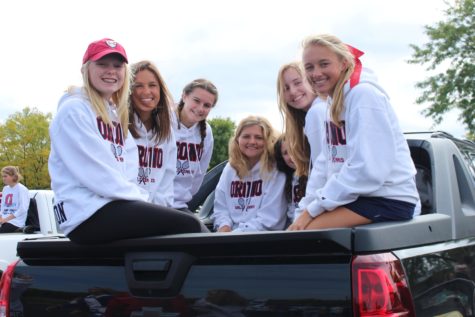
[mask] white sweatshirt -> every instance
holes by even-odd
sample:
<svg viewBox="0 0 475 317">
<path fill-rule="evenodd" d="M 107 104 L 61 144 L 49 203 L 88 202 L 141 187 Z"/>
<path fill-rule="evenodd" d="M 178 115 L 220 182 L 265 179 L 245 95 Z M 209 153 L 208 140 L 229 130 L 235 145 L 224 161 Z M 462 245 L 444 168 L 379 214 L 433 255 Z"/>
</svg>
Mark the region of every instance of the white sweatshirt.
<svg viewBox="0 0 475 317">
<path fill-rule="evenodd" d="M 113 123 L 113 127 L 107 127 L 101 119 L 93 111 L 87 97 L 79 90 L 74 95 L 65 94 L 60 101 L 57 113 L 50 126 L 51 150 L 48 164 L 56 203 L 54 207 L 57 219 L 61 229 L 66 235 L 106 204 L 114 200 L 138 200 L 147 201 L 148 193 L 135 184 L 132 177 L 136 178 L 138 162 L 137 148 L 129 132 L 128 138 L 124 139 L 123 129 L 117 117 L 114 104 L 109 106 L 109 113 Z"/>
<path fill-rule="evenodd" d="M 325 135 L 325 124 L 327 108 L 327 101 L 317 97 L 313 102 L 305 117 L 305 123 L 304 132 L 309 142 L 310 148 L 311 163 L 307 185 L 307 189 L 310 188 L 316 189 L 322 187 L 326 181 L 326 174 L 323 168 L 314 169 L 313 167 L 317 165 L 320 166 L 325 165 L 326 160 L 325 155 L 327 154 L 323 150 L 326 146 L 325 140 L 323 136 Z M 294 213 L 294 218 L 296 220 L 308 203 L 305 204 L 305 207 L 302 207 L 299 201 L 299 207 L 296 207 Z M 307 201 L 314 198 L 306 197 Z"/>
<path fill-rule="evenodd" d="M 12 214 L 16 217 L 7 222 L 17 227 L 24 227 L 26 220 L 28 212 L 30 201 L 28 189 L 21 183 L 18 183 L 12 187 L 10 186 L 5 186 L 2 192 L 1 215 L 2 218 L 5 218 Z"/>
<path fill-rule="evenodd" d="M 327 113 L 325 121 L 325 133 L 322 137 L 323 148 L 312 170 L 306 192 L 306 196 L 300 201 L 299 210 L 307 209 L 311 216 L 315 217 L 326 210 L 332 210 L 339 206 L 355 201 L 359 196 L 382 197 L 417 204 L 419 199 L 415 181 L 416 170 L 410 156 L 409 148 L 399 126 L 398 120 L 390 104 L 388 96 L 380 86 L 375 82 L 375 78 L 369 70 L 363 69 L 359 84 L 350 89 L 348 83 L 344 86 L 345 100 L 344 111 L 340 119 L 345 121 L 341 129 L 332 124 L 328 112 L 329 106 L 332 102 L 331 98 L 327 98 Z M 296 212 L 297 217 L 301 212 Z"/>
<path fill-rule="evenodd" d="M 307 138 L 310 146 L 310 155 L 312 166 L 313 166 L 318 155 L 321 151 L 323 147 L 321 142 L 322 138 L 321 137 L 324 133 L 324 127 L 323 123 L 325 119 L 326 111 L 326 101 L 319 97 L 315 98 L 305 116 L 305 122 L 304 133 Z"/>
<path fill-rule="evenodd" d="M 138 149 L 138 175 L 136 175 L 136 180 L 137 184 L 149 192 L 149 201 L 155 204 L 169 207 L 173 207 L 173 198 L 174 194 L 173 187 L 174 178 L 176 171 L 177 154 L 176 143 L 173 133 L 169 136 L 171 137 L 158 145 L 154 139 L 154 135 L 152 129 L 148 132 L 137 115 L 134 115 L 134 123 L 140 136 L 134 139 Z"/>
<path fill-rule="evenodd" d="M 214 211 L 213 217 L 214 223 L 214 227 L 218 229 L 226 225 L 230 226 L 233 232 L 282 230 L 285 226 L 286 218 L 287 202 L 284 193 L 285 177 L 284 173 L 280 172 L 275 169 L 264 177 L 260 175 L 260 164 L 258 163 L 253 167 L 250 174 L 242 180 L 240 180 L 234 168 L 228 163 L 223 170 L 215 192 Z"/>
<path fill-rule="evenodd" d="M 214 141 L 211 126 L 206 122 L 206 135 L 202 149 L 200 145 L 201 141 L 200 127 L 198 123 L 189 128 L 181 123 L 178 129 L 177 118 L 175 111 L 173 111 L 172 122 L 177 148 L 177 156 L 176 171 L 174 179 L 174 208 L 187 208 L 187 203 L 191 200 L 193 196 L 199 189 L 209 166 L 213 151 Z"/>
</svg>

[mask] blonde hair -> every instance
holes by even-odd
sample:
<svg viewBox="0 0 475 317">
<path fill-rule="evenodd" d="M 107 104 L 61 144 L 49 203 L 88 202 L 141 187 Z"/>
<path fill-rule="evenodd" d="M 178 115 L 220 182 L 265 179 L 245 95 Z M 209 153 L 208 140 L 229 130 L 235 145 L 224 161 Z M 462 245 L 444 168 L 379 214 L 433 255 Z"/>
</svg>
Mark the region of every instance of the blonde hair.
<svg viewBox="0 0 475 317">
<path fill-rule="evenodd" d="M 272 171 L 275 165 L 274 150 L 274 144 L 277 139 L 276 133 L 269 121 L 263 117 L 257 116 L 248 116 L 240 121 L 237 127 L 234 135 L 229 142 L 229 163 L 236 171 L 239 178 L 242 179 L 249 174 L 250 170 L 248 159 L 243 155 L 239 148 L 238 139 L 245 128 L 252 126 L 258 126 L 262 129 L 265 146 L 259 161 L 260 163 L 260 172 L 261 176 L 264 176 Z"/>
<path fill-rule="evenodd" d="M 5 174 L 13 177 L 14 182 L 16 183 L 20 182 L 23 178 L 24 177 L 20 174 L 19 167 L 15 166 L 4 166 L 1 171 L 2 175 Z"/>
<path fill-rule="evenodd" d="M 300 109 L 296 109 L 289 105 L 285 102 L 284 93 L 285 86 L 283 77 L 285 72 L 290 69 L 295 69 L 305 83 L 305 77 L 301 67 L 301 64 L 297 62 L 290 62 L 292 63 L 285 64 L 279 69 L 277 80 L 277 96 L 279 109 L 284 121 L 284 131 L 286 143 L 288 144 L 288 151 L 296 167 L 296 171 L 295 172 L 297 176 L 304 176 L 308 175 L 310 158 L 310 147 L 307 139 L 304 133 L 304 129 L 306 112 Z"/>
<path fill-rule="evenodd" d="M 353 72 L 355 66 L 354 57 L 347 45 L 334 35 L 326 34 L 322 34 L 318 35 L 313 35 L 303 39 L 302 46 L 304 50 L 311 46 L 321 46 L 326 47 L 336 54 L 339 60 L 347 64 L 347 69 L 341 73 L 340 77 L 337 82 L 332 96 L 333 100 L 330 109 L 330 114 L 332 122 L 338 126 L 340 126 L 340 116 L 344 109 L 344 95 L 343 88 L 346 82 L 350 77 Z"/>
<path fill-rule="evenodd" d="M 97 89 L 90 84 L 89 75 L 89 66 L 92 61 L 88 61 L 82 66 L 81 70 L 84 84 L 83 89 L 87 96 L 91 104 L 93 111 L 103 120 L 105 124 L 109 125 L 113 124 L 110 118 L 106 102 Z M 130 71 L 128 65 L 124 62 L 125 71 L 124 78 L 124 83 L 120 89 L 112 94 L 112 102 L 117 106 L 117 114 L 124 134 L 124 138 L 127 137 L 129 117 L 128 104 L 128 98 L 130 94 Z M 68 94 L 74 94 L 74 92 L 77 88 L 73 86 L 68 88 Z"/>
</svg>

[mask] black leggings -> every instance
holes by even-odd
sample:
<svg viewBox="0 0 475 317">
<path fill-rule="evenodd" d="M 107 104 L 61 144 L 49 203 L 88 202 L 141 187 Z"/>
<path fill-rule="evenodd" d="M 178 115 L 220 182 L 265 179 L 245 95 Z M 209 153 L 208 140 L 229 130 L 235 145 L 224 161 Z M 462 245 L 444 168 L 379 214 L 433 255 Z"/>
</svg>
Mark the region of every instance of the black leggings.
<svg viewBox="0 0 475 317">
<path fill-rule="evenodd" d="M 1 224 L 0 227 L 0 233 L 11 233 L 15 232 L 20 228 L 16 226 L 11 224 L 8 222 Z"/>
<path fill-rule="evenodd" d="M 192 215 L 194 216 L 192 217 L 197 217 L 194 213 L 194 212 L 189 209 L 185 207 L 186 208 L 182 208 L 176 209 L 182 212 L 188 213 Z M 201 228 L 201 232 L 210 232 L 208 228 L 204 223 L 200 221 Z"/>
<path fill-rule="evenodd" d="M 107 204 L 98 210 L 89 218 L 73 230 L 68 236 L 71 241 L 80 244 L 88 244 L 105 243 L 122 239 L 181 233 L 189 233 L 204 232 L 203 228 L 198 218 L 188 213 L 165 207 L 141 201 L 133 201 L 117 200 Z"/>
</svg>

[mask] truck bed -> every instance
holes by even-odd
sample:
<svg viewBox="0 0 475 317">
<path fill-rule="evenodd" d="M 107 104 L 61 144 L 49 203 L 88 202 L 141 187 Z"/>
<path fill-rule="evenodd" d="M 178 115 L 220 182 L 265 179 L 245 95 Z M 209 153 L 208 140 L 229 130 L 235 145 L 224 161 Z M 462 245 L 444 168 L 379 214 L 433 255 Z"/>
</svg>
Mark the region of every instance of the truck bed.
<svg viewBox="0 0 475 317">
<path fill-rule="evenodd" d="M 442 214 L 425 214 L 408 221 L 370 224 L 354 228 L 345 228 L 310 231 L 291 232 L 283 231 L 244 233 L 234 234 L 202 233 L 173 235 L 124 240 L 102 245 L 84 246 L 73 243 L 66 238 L 45 238 L 19 242 L 17 250 L 19 255 L 26 263 L 58 258 L 64 260 L 68 258 L 78 259 L 78 254 L 83 258 L 122 258 L 130 250 L 136 250 L 142 252 L 161 250 L 178 250 L 192 254 L 206 250 L 206 254 L 231 255 L 236 256 L 258 254 L 273 254 L 273 249 L 278 248 L 280 254 L 284 248 L 290 255 L 297 255 L 300 251 L 296 245 L 306 244 L 302 251 L 307 255 L 309 243 L 318 246 L 315 252 L 324 252 L 328 249 L 336 251 L 357 252 L 380 252 L 437 243 L 450 240 L 452 236 L 451 221 L 449 216 Z"/>
<path fill-rule="evenodd" d="M 414 137 L 408 141 L 418 173 L 417 184 L 422 201 L 422 214 L 409 221 L 379 223 L 350 228 L 292 232 L 282 231 L 247 233 L 201 233 L 172 235 L 124 240 L 102 245 L 86 246 L 77 245 L 60 236 L 19 242 L 17 250 L 22 260 L 11 270 L 11 316 L 125 316 L 130 317 L 203 316 L 334 316 L 475 316 L 475 198 L 475 178 L 465 160 L 474 153 L 473 144 L 461 142 L 436 134 L 425 138 Z M 201 205 L 202 199 L 197 199 L 196 206 Z M 203 199 L 210 193 L 203 192 Z"/>
</svg>

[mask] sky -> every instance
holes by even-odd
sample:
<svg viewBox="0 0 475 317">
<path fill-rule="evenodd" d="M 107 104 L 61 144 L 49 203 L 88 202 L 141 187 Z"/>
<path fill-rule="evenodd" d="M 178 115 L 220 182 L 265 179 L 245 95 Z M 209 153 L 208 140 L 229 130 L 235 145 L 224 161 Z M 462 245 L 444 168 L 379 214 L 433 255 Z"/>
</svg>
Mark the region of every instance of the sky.
<svg viewBox="0 0 475 317">
<path fill-rule="evenodd" d="M 331 33 L 366 53 L 361 59 L 364 66 L 373 69 L 381 85 L 389 94 L 403 131 L 443 130 L 461 138 L 466 132 L 455 111 L 446 115 L 442 123 L 435 126 L 432 120 L 420 114 L 429 105 L 419 105 L 414 102 L 421 93 L 414 85 L 430 75 L 423 65 L 413 65 L 406 63 L 413 53 L 410 44 L 422 45 L 429 42 L 423 27 L 444 20 L 445 0 L 411 0 L 389 1 L 366 0 L 352 1 L 334 0 L 330 1 L 312 0 L 275 1 L 241 0 L 237 1 L 217 0 L 133 0 L 105 0 L 57 1 L 15 0 L 0 3 L 0 59 L 2 63 L 0 74 L 0 122 L 27 106 L 55 114 L 58 100 L 69 85 L 81 85 L 80 69 L 84 52 L 90 42 L 106 37 L 112 38 L 124 46 L 131 63 L 146 59 L 155 63 L 160 70 L 175 100 L 179 100 L 183 87 L 195 78 L 207 78 L 217 86 L 219 93 L 218 103 L 208 118 L 230 118 L 236 122 L 250 114 L 260 114 L 270 119 L 276 129 L 282 130 L 282 119 L 277 107 L 276 86 L 277 72 L 282 64 L 301 58 L 301 41 L 308 35 L 320 33 Z"/>
</svg>

